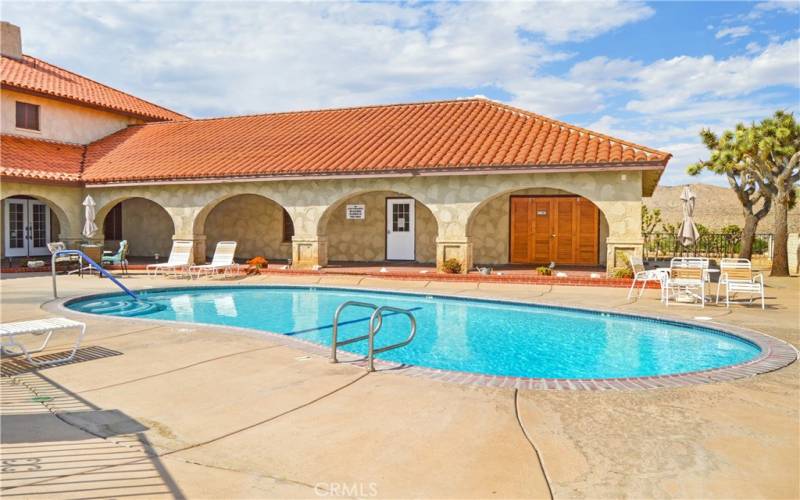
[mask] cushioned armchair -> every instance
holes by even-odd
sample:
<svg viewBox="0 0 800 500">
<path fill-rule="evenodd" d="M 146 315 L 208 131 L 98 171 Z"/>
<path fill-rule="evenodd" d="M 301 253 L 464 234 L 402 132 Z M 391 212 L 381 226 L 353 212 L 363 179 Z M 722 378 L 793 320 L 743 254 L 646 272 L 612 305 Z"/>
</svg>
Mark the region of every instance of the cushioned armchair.
<svg viewBox="0 0 800 500">
<path fill-rule="evenodd" d="M 121 266 L 124 274 L 128 275 L 128 264 L 127 257 L 128 245 L 127 240 L 122 240 L 118 250 L 115 254 L 110 251 L 105 251 L 102 260 L 102 264 L 119 265 Z"/>
</svg>

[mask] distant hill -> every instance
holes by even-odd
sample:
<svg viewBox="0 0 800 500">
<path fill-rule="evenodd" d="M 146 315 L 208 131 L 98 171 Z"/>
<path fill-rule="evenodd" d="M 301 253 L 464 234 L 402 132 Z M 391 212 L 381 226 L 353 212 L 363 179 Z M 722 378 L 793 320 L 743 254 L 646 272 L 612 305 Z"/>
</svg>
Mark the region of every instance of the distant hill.
<svg viewBox="0 0 800 500">
<path fill-rule="evenodd" d="M 691 188 L 696 197 L 694 218 L 695 222 L 715 230 L 730 224 L 735 224 L 741 227 L 745 224 L 742 208 L 734 192 L 729 188 L 706 184 L 691 184 Z M 652 197 L 643 199 L 644 204 L 651 210 L 657 208 L 661 210 L 662 219 L 666 223 L 679 224 L 683 216 L 680 195 L 684 187 L 680 186 L 658 186 Z M 789 232 L 800 232 L 800 203 L 789 214 Z M 774 233 L 773 227 L 774 213 L 770 213 L 767 217 L 760 222 L 757 230 L 761 233 Z"/>
</svg>

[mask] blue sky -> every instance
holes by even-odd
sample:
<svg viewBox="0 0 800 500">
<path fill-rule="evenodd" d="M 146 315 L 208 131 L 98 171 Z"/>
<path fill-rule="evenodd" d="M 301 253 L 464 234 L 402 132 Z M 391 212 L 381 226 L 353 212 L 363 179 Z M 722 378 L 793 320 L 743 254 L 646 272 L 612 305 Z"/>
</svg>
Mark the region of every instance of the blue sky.
<svg viewBox="0 0 800 500">
<path fill-rule="evenodd" d="M 484 96 L 675 154 L 661 182 L 670 185 L 696 181 L 685 174 L 686 165 L 706 155 L 697 135 L 703 126 L 720 131 L 742 121 L 758 120 L 778 109 L 800 111 L 800 2 L 784 2 L 500 2 L 486 3 L 404 2 L 316 3 L 256 2 L 3 2 L 2 18 L 23 27 L 23 51 L 194 117 L 222 116 L 290 110 Z M 724 180 L 705 174 L 700 180 L 724 185 Z"/>
</svg>

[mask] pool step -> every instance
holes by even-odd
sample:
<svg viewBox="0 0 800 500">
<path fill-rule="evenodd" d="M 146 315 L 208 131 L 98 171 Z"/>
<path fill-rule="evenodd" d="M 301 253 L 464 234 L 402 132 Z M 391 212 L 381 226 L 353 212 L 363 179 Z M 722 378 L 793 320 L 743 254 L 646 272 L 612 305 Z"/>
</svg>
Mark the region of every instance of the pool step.
<svg viewBox="0 0 800 500">
<path fill-rule="evenodd" d="M 84 312 L 98 314 L 105 314 L 128 317 L 154 313 L 165 309 L 165 305 L 142 301 L 121 301 L 99 300 L 84 305 L 81 309 Z"/>
</svg>

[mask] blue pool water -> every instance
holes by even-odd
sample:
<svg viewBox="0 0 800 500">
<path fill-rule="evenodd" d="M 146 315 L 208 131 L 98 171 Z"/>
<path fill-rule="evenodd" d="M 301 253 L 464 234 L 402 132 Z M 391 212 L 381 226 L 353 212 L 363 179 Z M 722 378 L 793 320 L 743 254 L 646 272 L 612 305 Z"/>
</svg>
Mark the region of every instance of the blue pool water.
<svg viewBox="0 0 800 500">
<path fill-rule="evenodd" d="M 143 291 L 144 303 L 137 303 L 123 294 L 85 299 L 69 303 L 68 307 L 78 311 L 121 316 L 236 326 L 277 333 L 330 346 L 333 314 L 342 302 L 354 300 L 411 309 L 418 323 L 417 336 L 409 346 L 379 354 L 378 358 L 408 364 L 441 369 L 509 376 L 552 378 L 607 378 L 673 374 L 737 364 L 757 357 L 761 349 L 748 341 L 723 334 L 712 329 L 604 313 L 470 299 L 338 289 L 286 287 L 208 288 Z M 386 314 L 382 328 L 376 336 L 376 347 L 402 341 L 408 334 L 408 319 L 401 314 Z M 340 319 L 340 340 L 366 334 L 371 310 L 348 308 Z M 344 347 L 351 352 L 366 354 L 366 341 Z"/>
</svg>

